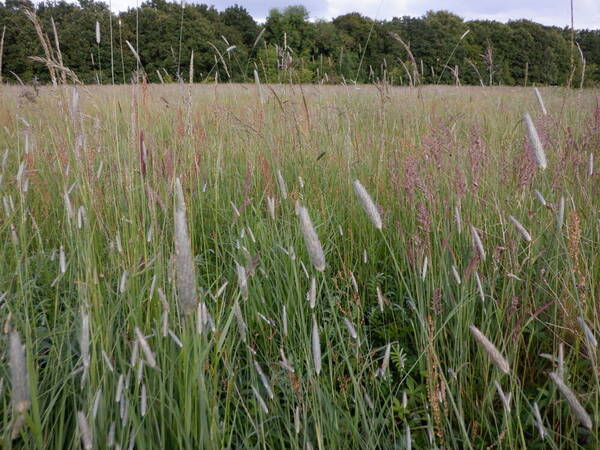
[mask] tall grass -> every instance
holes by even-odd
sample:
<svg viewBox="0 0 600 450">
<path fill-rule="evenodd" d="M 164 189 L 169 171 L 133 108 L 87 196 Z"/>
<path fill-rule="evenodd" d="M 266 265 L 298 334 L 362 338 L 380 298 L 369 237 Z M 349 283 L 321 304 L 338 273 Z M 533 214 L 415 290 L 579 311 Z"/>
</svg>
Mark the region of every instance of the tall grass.
<svg viewBox="0 0 600 450">
<path fill-rule="evenodd" d="M 2 324 L 0 381 L 0 437 L 3 448 L 395 448 L 596 448 L 599 443 L 600 385 L 596 363 L 600 274 L 599 183 L 589 161 L 600 152 L 599 93 L 542 89 L 548 114 L 530 116 L 538 140 L 531 142 L 520 118 L 538 109 L 535 96 L 527 89 L 423 87 L 418 90 L 351 86 L 195 86 L 143 85 L 117 87 L 43 88 L 33 104 L 9 86 L 0 91 L 0 149 L 7 149 L 1 166 L 0 320 Z M 546 171 L 536 170 L 536 144 L 544 147 Z"/>
</svg>

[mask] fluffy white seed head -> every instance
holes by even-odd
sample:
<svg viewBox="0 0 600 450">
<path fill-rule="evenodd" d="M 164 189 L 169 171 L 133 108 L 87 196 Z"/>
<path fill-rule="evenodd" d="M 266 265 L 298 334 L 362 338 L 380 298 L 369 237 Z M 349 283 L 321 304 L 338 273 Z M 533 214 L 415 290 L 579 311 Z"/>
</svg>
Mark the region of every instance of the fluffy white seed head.
<svg viewBox="0 0 600 450">
<path fill-rule="evenodd" d="M 282 312 L 282 329 L 283 335 L 285 338 L 288 334 L 288 328 L 287 313 L 287 309 L 286 305 L 283 305 Z"/>
<path fill-rule="evenodd" d="M 454 216 L 457 229 L 458 233 L 461 234 L 462 230 L 462 221 L 460 207 L 461 209 L 460 203 L 454 206 Z"/>
<path fill-rule="evenodd" d="M 379 307 L 381 312 L 385 311 L 384 310 L 384 306 L 385 300 L 380 287 L 378 285 L 376 288 L 376 292 L 378 304 Z"/>
<path fill-rule="evenodd" d="M 572 390 L 566 385 L 561 377 L 556 372 L 552 372 L 548 375 L 556 385 L 558 389 L 567 401 L 573 413 L 582 424 L 585 427 L 590 431 L 592 428 L 592 420 L 591 418 L 585 409 L 581 404 Z"/>
<path fill-rule="evenodd" d="M 345 316 L 343 319 L 343 320 L 345 324 L 352 339 L 357 340 L 358 338 L 358 336 L 354 326 L 353 325 Z"/>
<path fill-rule="evenodd" d="M 564 197 L 561 197 L 559 202 L 558 213 L 557 211 L 556 221 L 556 225 L 557 231 L 561 231 L 564 221 L 565 205 L 565 201 Z"/>
<path fill-rule="evenodd" d="M 533 413 L 540 436 L 541 439 L 544 440 L 547 433 L 543 424 L 543 420 L 542 420 L 539 408 L 536 402 L 534 402 L 532 406 Z"/>
<path fill-rule="evenodd" d="M 525 241 L 530 242 L 532 241 L 531 235 L 529 233 L 526 229 L 513 215 L 509 216 L 509 220 L 512 222 L 515 227 L 519 232 Z"/>
<path fill-rule="evenodd" d="M 81 355 L 83 366 L 86 371 L 89 367 L 91 358 L 90 357 L 90 324 L 89 315 L 83 311 L 81 313 L 81 325 L 80 338 L 79 340 Z"/>
<path fill-rule="evenodd" d="M 353 183 L 354 189 L 357 196 L 361 204 L 367 215 L 375 227 L 379 230 L 381 230 L 383 225 L 381 217 L 377 208 L 371 197 L 367 191 L 357 178 Z"/>
<path fill-rule="evenodd" d="M 577 321 L 585 336 L 586 342 L 591 348 L 596 349 L 598 345 L 597 340 L 595 337 L 593 332 L 589 327 L 582 316 L 581 318 L 581 316 L 577 318 Z"/>
<path fill-rule="evenodd" d="M 247 274 L 245 268 L 236 261 L 236 271 L 238 282 L 238 286 L 240 290 L 243 300 L 247 300 L 249 296 L 248 285 Z"/>
<path fill-rule="evenodd" d="M 484 249 L 483 244 L 479 235 L 476 229 L 473 225 L 470 225 L 471 234 L 472 236 L 473 242 L 482 261 L 485 261 L 486 257 L 486 253 Z"/>
<path fill-rule="evenodd" d="M 178 177 L 175 182 L 176 204 L 174 214 L 175 265 L 177 294 L 180 306 L 185 314 L 190 315 L 195 311 L 198 300 L 197 291 L 195 267 L 186 218 L 186 208 L 181 183 Z"/>
<path fill-rule="evenodd" d="M 451 268 L 453 276 L 457 284 L 460 285 L 461 283 L 461 278 L 457 268 L 454 264 Z"/>
<path fill-rule="evenodd" d="M 376 374 L 382 378 L 384 378 L 386 373 L 389 366 L 390 357 L 391 351 L 391 344 L 388 343 L 386 347 L 382 363 Z"/>
<path fill-rule="evenodd" d="M 317 291 L 316 285 L 316 281 L 315 277 L 311 277 L 311 283 L 310 288 L 307 294 L 308 302 L 309 300 L 309 305 L 311 309 L 314 309 L 316 304 L 316 289 Z"/>
<path fill-rule="evenodd" d="M 18 332 L 14 331 L 10 333 L 9 341 L 9 363 L 11 376 L 12 392 L 12 397 L 11 397 L 13 409 L 17 414 L 23 414 L 30 408 L 30 400 L 28 382 L 28 375 L 24 347 L 21 343 L 21 339 Z"/>
<path fill-rule="evenodd" d="M 505 394 L 499 382 L 498 381 L 494 381 L 495 386 L 503 404 L 504 408 L 507 413 L 511 413 L 511 408 L 510 404 L 512 396 L 512 393 Z"/>
<path fill-rule="evenodd" d="M 288 193 L 286 184 L 282 174 L 280 170 L 278 170 L 277 173 L 277 178 L 281 196 L 284 200 L 288 198 Z"/>
<path fill-rule="evenodd" d="M 267 202 L 267 208 L 270 216 L 274 221 L 275 219 L 275 198 L 273 197 L 268 196 L 266 200 Z"/>
<path fill-rule="evenodd" d="M 543 115 L 547 115 L 547 111 L 542 97 L 537 87 L 534 87 L 535 94 L 543 114 Z"/>
<path fill-rule="evenodd" d="M 499 351 L 479 329 L 473 325 L 470 325 L 470 329 L 475 339 L 486 352 L 489 356 L 492 361 L 503 373 L 508 374 L 510 370 L 509 364 Z"/>
<path fill-rule="evenodd" d="M 92 439 L 92 435 L 90 427 L 87 419 L 85 415 L 82 411 L 78 411 L 77 416 L 77 421 L 78 427 L 82 442 L 83 448 L 87 450 L 91 450 L 93 448 Z"/>
<path fill-rule="evenodd" d="M 539 190 L 534 190 L 535 194 L 538 200 L 541 204 L 543 206 L 547 206 L 547 203 L 545 199 Z"/>
<path fill-rule="evenodd" d="M 547 168 L 547 162 L 546 157 L 541 140 L 538 134 L 532 119 L 528 112 L 523 117 L 525 123 L 526 129 L 529 139 L 530 143 L 533 148 L 535 158 L 538 168 L 543 170 Z"/>
<path fill-rule="evenodd" d="M 269 413 L 268 407 L 260 394 L 257 389 L 253 386 L 251 386 L 251 388 L 256 399 L 261 409 L 267 414 Z"/>
<path fill-rule="evenodd" d="M 254 365 L 257 372 L 261 381 L 270 399 L 274 399 L 274 394 L 271 388 L 270 383 L 268 378 L 264 373 L 261 367 L 258 362 L 254 361 Z"/>
<path fill-rule="evenodd" d="M 147 396 L 146 385 L 142 384 L 141 390 L 140 403 L 140 413 L 143 418 L 146 415 L 147 409 Z"/>
<path fill-rule="evenodd" d="M 100 24 L 97 20 L 95 26 L 95 31 L 96 41 L 98 45 L 100 44 L 101 40 L 101 35 Z"/>
<path fill-rule="evenodd" d="M 233 308 L 233 312 L 236 319 L 239 335 L 240 333 L 240 338 L 242 342 L 246 342 L 247 326 L 244 320 L 238 300 L 236 298 Z"/>
<path fill-rule="evenodd" d="M 145 359 L 147 365 L 151 368 L 155 368 L 157 365 L 155 357 L 147 341 L 144 336 L 141 332 L 139 328 L 136 327 L 135 330 L 137 341 L 144 354 Z"/>
<path fill-rule="evenodd" d="M 311 262 L 317 271 L 322 272 L 325 270 L 326 265 L 324 253 L 319 239 L 309 215 L 308 210 L 304 207 L 299 207 L 299 216 L 304 240 Z"/>
<path fill-rule="evenodd" d="M 480 297 L 482 302 L 485 302 L 485 296 L 481 279 L 477 271 L 474 272 L 476 273 L 474 273 L 477 286 Z"/>
<path fill-rule="evenodd" d="M 314 315 L 313 315 L 312 338 L 312 349 L 314 368 L 317 375 L 319 375 L 322 367 L 321 362 L 321 349 L 320 342 L 319 329 L 318 324 Z"/>
</svg>

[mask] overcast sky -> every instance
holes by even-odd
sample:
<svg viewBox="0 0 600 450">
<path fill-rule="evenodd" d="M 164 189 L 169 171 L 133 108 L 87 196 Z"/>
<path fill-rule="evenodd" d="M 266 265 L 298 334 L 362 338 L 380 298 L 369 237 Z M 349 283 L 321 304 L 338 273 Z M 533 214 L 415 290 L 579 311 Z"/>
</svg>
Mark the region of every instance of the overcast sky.
<svg viewBox="0 0 600 450">
<path fill-rule="evenodd" d="M 570 0 L 297 0 L 237 0 L 238 4 L 244 7 L 258 20 L 264 20 L 270 8 L 276 7 L 280 8 L 293 4 L 302 4 L 309 10 L 311 18 L 328 19 L 349 12 L 358 12 L 371 18 L 390 19 L 395 16 L 421 16 L 428 10 L 446 9 L 466 19 L 486 19 L 504 21 L 524 18 L 548 25 L 566 26 L 570 24 Z M 600 29 L 600 0 L 574 0 L 574 19 L 576 28 Z M 111 0 L 113 10 L 125 10 L 129 7 L 135 7 L 140 0 Z M 237 2 L 234 0 L 194 0 L 194 2 L 210 4 L 221 10 Z"/>
</svg>

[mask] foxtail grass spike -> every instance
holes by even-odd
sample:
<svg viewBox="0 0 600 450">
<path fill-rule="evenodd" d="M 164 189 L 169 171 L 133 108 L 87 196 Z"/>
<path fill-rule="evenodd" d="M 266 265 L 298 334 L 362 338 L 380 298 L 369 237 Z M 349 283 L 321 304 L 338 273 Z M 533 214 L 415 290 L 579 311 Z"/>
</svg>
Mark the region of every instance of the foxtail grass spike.
<svg viewBox="0 0 600 450">
<path fill-rule="evenodd" d="M 485 261 L 486 257 L 486 253 L 484 249 L 483 244 L 479 235 L 479 234 L 476 229 L 472 224 L 470 227 L 473 242 L 482 261 Z"/>
<path fill-rule="evenodd" d="M 81 314 L 81 325 L 80 340 L 79 340 L 81 355 L 84 371 L 87 371 L 90 365 L 90 324 L 89 315 L 82 311 Z"/>
<path fill-rule="evenodd" d="M 381 365 L 377 372 L 377 375 L 382 378 L 384 378 L 386 373 L 389 366 L 389 363 L 391 351 L 391 344 L 388 343 L 385 350 L 383 360 Z"/>
<path fill-rule="evenodd" d="M 532 146 L 537 166 L 539 169 L 543 170 L 547 168 L 547 162 L 546 157 L 541 140 L 536 129 L 532 119 L 529 113 L 525 113 L 524 118 L 526 129 L 529 139 L 530 145 Z"/>
<path fill-rule="evenodd" d="M 475 278 L 479 294 L 482 302 L 485 302 L 485 296 L 481 279 L 477 271 L 475 271 Z"/>
<path fill-rule="evenodd" d="M 273 197 L 268 197 L 266 198 L 267 204 L 267 208 L 270 216 L 272 220 L 275 220 L 275 198 Z"/>
<path fill-rule="evenodd" d="M 324 271 L 326 266 L 325 257 L 320 240 L 317 235 L 307 209 L 304 207 L 300 207 L 299 212 L 299 216 L 304 240 L 311 262 L 317 271 L 322 272 Z"/>
<path fill-rule="evenodd" d="M 307 298 L 308 298 L 310 309 L 314 309 L 316 305 L 316 279 L 315 277 L 311 277 L 310 288 L 307 294 Z"/>
<path fill-rule="evenodd" d="M 382 293 L 381 289 L 378 285 L 376 288 L 376 292 L 378 304 L 381 312 L 385 311 L 384 310 L 384 297 Z"/>
<path fill-rule="evenodd" d="M 353 184 L 356 195 L 361 203 L 363 208 L 370 220 L 377 229 L 381 230 L 383 226 L 381 217 L 377 208 L 371 197 L 359 180 L 354 180 Z"/>
<path fill-rule="evenodd" d="M 238 286 L 243 299 L 247 300 L 249 296 L 248 283 L 246 270 L 243 266 L 236 262 L 236 271 L 238 282 Z"/>
<path fill-rule="evenodd" d="M 504 408 L 507 413 L 511 413 L 511 407 L 510 405 L 512 394 L 513 393 L 505 394 L 499 382 L 498 381 L 494 381 L 495 386 L 503 404 Z"/>
<path fill-rule="evenodd" d="M 567 401 L 573 413 L 585 428 L 592 430 L 592 420 L 573 392 L 565 383 L 561 377 L 556 372 L 552 372 L 548 375 L 556 385 L 558 389 Z"/>
<path fill-rule="evenodd" d="M 82 442 L 83 448 L 87 450 L 91 450 L 93 448 L 92 439 L 92 435 L 90 427 L 87 419 L 85 415 L 82 411 L 78 411 L 77 416 L 77 421 L 78 427 Z"/>
<path fill-rule="evenodd" d="M 460 285 L 461 283 L 461 278 L 457 268 L 454 264 L 451 268 L 452 272 L 452 273 L 457 284 Z"/>
<path fill-rule="evenodd" d="M 509 364 L 499 351 L 479 329 L 475 325 L 470 325 L 470 329 L 476 341 L 481 345 L 497 368 L 501 370 L 503 373 L 508 374 L 510 370 Z"/>
<path fill-rule="evenodd" d="M 556 226 L 557 232 L 560 232 L 563 226 L 564 221 L 565 205 L 565 201 L 564 197 L 561 196 L 559 203 L 558 212 L 557 211 L 556 222 Z"/>
<path fill-rule="evenodd" d="M 535 194 L 538 200 L 541 204 L 542 206 L 546 207 L 547 205 L 547 203 L 545 199 L 539 190 L 534 190 Z"/>
<path fill-rule="evenodd" d="M 135 332 L 137 337 L 137 341 L 144 355 L 147 365 L 151 368 L 155 368 L 157 365 L 155 357 L 147 341 L 144 336 L 141 332 L 139 328 L 135 327 Z"/>
<path fill-rule="evenodd" d="M 277 173 L 277 178 L 281 196 L 284 200 L 288 198 L 288 192 L 286 184 L 282 174 L 280 170 L 278 170 Z"/>
<path fill-rule="evenodd" d="M 547 433 L 543 424 L 543 420 L 542 420 L 539 408 L 536 402 L 534 402 L 532 406 L 532 408 L 537 428 L 541 439 L 544 440 Z"/>
<path fill-rule="evenodd" d="M 343 319 L 343 320 L 347 328 L 351 338 L 355 340 L 359 339 L 358 338 L 358 336 L 354 326 L 353 325 L 345 316 Z"/>
<path fill-rule="evenodd" d="M 174 215 L 175 235 L 175 264 L 177 293 L 180 306 L 186 315 L 191 315 L 194 311 L 198 302 L 195 267 L 191 245 L 186 219 L 186 208 L 181 183 L 178 177 L 175 182 L 176 203 Z"/>
<path fill-rule="evenodd" d="M 594 349 L 597 349 L 598 345 L 597 340 L 594 335 L 594 334 L 585 321 L 583 317 L 577 317 L 577 321 L 580 327 L 584 333 L 587 344 Z"/>
<path fill-rule="evenodd" d="M 268 407 L 267 406 L 264 400 L 258 391 L 254 386 L 251 386 L 252 390 L 255 397 L 261 409 L 267 414 L 269 413 Z"/>
<path fill-rule="evenodd" d="M 245 344 L 246 340 L 246 335 L 247 327 L 242 315 L 238 300 L 236 299 L 233 306 L 233 312 L 237 322 L 238 330 L 241 339 Z"/>
<path fill-rule="evenodd" d="M 10 335 L 9 363 L 11 376 L 12 392 L 11 397 L 14 413 L 23 414 L 30 408 L 30 401 L 28 381 L 28 374 L 24 347 L 21 343 L 19 332 L 13 331 Z"/>
<path fill-rule="evenodd" d="M 322 366 L 321 363 L 321 348 L 320 343 L 319 328 L 315 317 L 313 314 L 312 339 L 312 349 L 314 368 L 317 376 L 320 374 Z"/>
<path fill-rule="evenodd" d="M 542 111 L 543 115 L 547 115 L 547 111 L 542 97 L 540 92 L 537 87 L 534 87 L 534 90 L 539 104 Z"/>
<path fill-rule="evenodd" d="M 265 374 L 264 373 L 261 367 L 258 362 L 254 361 L 254 365 L 257 372 L 261 381 L 270 399 L 274 399 L 274 394 L 271 388 L 269 380 Z"/>
<path fill-rule="evenodd" d="M 512 222 L 515 227 L 519 232 L 524 240 L 528 242 L 531 242 L 532 240 L 531 236 L 524 226 L 513 216 L 511 216 L 513 215 L 509 216 L 509 220 Z"/>
</svg>

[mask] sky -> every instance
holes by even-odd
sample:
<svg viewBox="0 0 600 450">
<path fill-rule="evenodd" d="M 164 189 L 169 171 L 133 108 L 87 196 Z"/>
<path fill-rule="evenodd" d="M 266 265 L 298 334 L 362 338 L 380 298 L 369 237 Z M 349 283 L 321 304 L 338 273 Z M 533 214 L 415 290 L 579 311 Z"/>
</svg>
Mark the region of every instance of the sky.
<svg viewBox="0 0 600 450">
<path fill-rule="evenodd" d="M 421 16 L 429 10 L 448 10 L 466 19 L 487 19 L 505 22 L 511 19 L 527 19 L 547 25 L 570 26 L 570 0 L 237 0 L 238 4 L 246 8 L 256 20 L 263 21 L 267 16 L 270 8 L 282 8 L 291 4 L 302 4 L 307 8 L 312 19 L 327 19 L 351 12 L 358 12 L 371 18 L 386 19 L 407 15 L 415 17 Z M 574 22 L 576 28 L 600 29 L 600 0 L 574 0 Z M 183 0 L 204 3 L 215 6 L 219 11 L 236 3 L 236 0 Z M 113 10 L 121 11 L 134 6 L 143 0 L 111 0 Z"/>
</svg>

